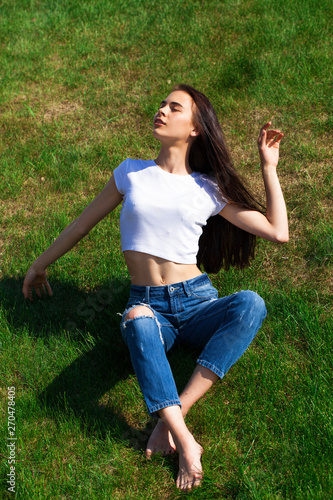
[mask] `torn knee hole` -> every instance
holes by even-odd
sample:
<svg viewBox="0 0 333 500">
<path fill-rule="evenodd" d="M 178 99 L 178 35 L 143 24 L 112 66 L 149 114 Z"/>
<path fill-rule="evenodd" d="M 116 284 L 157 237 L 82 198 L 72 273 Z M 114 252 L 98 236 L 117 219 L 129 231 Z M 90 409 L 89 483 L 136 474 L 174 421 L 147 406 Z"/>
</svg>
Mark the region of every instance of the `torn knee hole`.
<svg viewBox="0 0 333 500">
<path fill-rule="evenodd" d="M 150 308 L 146 306 L 137 306 L 133 308 L 126 314 L 125 319 L 125 321 L 131 320 L 142 317 L 154 317 L 154 314 Z"/>
</svg>

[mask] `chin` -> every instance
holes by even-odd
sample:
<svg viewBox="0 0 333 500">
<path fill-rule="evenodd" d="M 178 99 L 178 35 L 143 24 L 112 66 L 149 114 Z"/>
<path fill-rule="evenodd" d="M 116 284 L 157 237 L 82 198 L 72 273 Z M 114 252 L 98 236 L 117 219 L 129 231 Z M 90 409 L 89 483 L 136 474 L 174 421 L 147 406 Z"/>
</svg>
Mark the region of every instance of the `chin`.
<svg viewBox="0 0 333 500">
<path fill-rule="evenodd" d="M 152 132 L 154 137 L 158 139 L 159 139 L 161 135 L 160 134 L 159 132 L 161 132 L 157 129 L 153 128 L 153 131 Z"/>
</svg>

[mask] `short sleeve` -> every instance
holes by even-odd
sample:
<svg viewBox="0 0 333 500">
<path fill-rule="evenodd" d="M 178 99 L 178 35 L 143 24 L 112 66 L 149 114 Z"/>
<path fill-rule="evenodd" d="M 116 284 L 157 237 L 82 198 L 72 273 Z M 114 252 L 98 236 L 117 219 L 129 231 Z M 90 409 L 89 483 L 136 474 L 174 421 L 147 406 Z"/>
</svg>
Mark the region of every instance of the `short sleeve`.
<svg viewBox="0 0 333 500">
<path fill-rule="evenodd" d="M 212 214 L 212 216 L 219 214 L 222 209 L 226 206 L 228 202 L 220 195 L 218 200 L 218 197 L 216 197 L 215 204 L 215 209 Z"/>
<path fill-rule="evenodd" d="M 113 172 L 113 174 L 116 186 L 119 193 L 123 195 L 125 194 L 126 186 L 126 179 L 128 172 L 128 158 L 120 164 Z"/>
<path fill-rule="evenodd" d="M 218 214 L 226 205 L 228 201 L 222 194 L 218 186 L 218 184 L 216 180 L 211 177 L 208 177 L 209 192 L 214 206 L 213 210 L 211 215 L 214 216 Z"/>
</svg>

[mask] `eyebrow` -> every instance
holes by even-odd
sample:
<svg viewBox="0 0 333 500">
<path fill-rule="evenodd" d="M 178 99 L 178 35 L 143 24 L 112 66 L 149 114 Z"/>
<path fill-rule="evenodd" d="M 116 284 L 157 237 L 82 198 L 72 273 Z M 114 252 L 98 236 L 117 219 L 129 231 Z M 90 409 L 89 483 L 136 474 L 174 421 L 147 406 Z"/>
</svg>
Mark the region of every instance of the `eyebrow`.
<svg viewBox="0 0 333 500">
<path fill-rule="evenodd" d="M 183 108 L 183 107 L 180 103 L 173 101 L 168 104 L 173 105 L 179 106 Z M 161 102 L 161 105 L 163 105 L 167 104 L 167 100 L 166 102 L 165 100 Z"/>
</svg>

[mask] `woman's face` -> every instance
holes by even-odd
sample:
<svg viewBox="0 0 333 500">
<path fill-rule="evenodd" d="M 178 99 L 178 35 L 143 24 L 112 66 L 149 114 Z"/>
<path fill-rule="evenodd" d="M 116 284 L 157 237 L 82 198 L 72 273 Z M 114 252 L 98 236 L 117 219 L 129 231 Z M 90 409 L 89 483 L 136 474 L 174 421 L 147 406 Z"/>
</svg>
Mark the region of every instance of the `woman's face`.
<svg viewBox="0 0 333 500">
<path fill-rule="evenodd" d="M 188 142 L 191 137 L 195 137 L 197 134 L 196 129 L 193 123 L 193 110 L 194 104 L 191 97 L 185 92 L 181 91 L 174 91 L 161 103 L 158 112 L 154 115 L 153 135 L 162 142 Z"/>
</svg>

